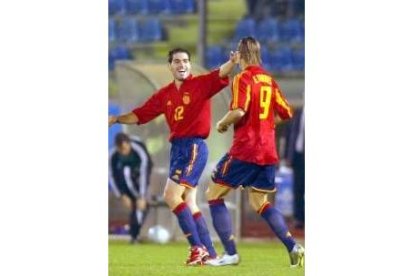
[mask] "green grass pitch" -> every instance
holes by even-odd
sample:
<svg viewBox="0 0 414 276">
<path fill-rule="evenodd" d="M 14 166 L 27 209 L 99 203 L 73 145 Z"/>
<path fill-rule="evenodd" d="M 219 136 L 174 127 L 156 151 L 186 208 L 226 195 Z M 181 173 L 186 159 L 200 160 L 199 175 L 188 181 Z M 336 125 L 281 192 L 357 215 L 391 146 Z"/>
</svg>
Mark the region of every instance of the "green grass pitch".
<svg viewBox="0 0 414 276">
<path fill-rule="evenodd" d="M 304 276 L 304 268 L 289 268 L 289 256 L 282 244 L 274 242 L 260 243 L 238 243 L 238 252 L 241 257 L 241 263 L 236 266 L 212 267 L 208 266 L 194 267 L 188 267 L 183 264 L 188 255 L 187 244 L 183 242 L 179 243 L 170 243 L 165 245 L 161 245 L 146 243 L 135 245 L 130 245 L 127 241 L 113 240 L 109 240 L 109 276 L 137 276 L 158 275 L 162 276 L 185 275 L 194 275 L 201 276 L 208 275 L 219 276 L 223 275 L 228 276 L 236 275 L 257 276 L 277 275 L 280 276 Z M 221 245 L 215 243 L 217 252 L 220 254 L 223 250 Z"/>
</svg>

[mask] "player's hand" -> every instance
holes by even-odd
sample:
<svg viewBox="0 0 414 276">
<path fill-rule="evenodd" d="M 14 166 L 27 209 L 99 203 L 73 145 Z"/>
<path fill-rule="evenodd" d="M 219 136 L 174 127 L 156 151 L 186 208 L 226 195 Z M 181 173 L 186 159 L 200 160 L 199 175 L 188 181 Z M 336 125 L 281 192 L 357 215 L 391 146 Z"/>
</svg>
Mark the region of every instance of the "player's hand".
<svg viewBox="0 0 414 276">
<path fill-rule="evenodd" d="M 117 117 L 115 116 L 111 116 L 110 114 L 109 119 L 109 127 L 110 127 L 117 122 Z"/>
<path fill-rule="evenodd" d="M 137 199 L 137 208 L 140 210 L 145 210 L 147 205 L 147 203 L 145 199 L 143 198 L 139 198 L 141 199 Z"/>
<path fill-rule="evenodd" d="M 216 124 L 216 128 L 219 133 L 223 133 L 227 131 L 228 129 L 228 125 L 225 124 L 221 121 L 220 121 Z"/>
<path fill-rule="evenodd" d="M 230 54 L 229 60 L 233 63 L 238 63 L 239 61 L 239 51 L 231 51 Z"/>
</svg>

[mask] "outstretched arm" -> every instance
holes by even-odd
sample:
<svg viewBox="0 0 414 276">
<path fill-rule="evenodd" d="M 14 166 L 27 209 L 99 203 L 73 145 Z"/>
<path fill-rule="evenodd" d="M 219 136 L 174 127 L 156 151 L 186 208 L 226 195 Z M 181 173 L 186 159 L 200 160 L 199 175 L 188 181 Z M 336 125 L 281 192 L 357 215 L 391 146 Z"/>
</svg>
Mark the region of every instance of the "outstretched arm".
<svg viewBox="0 0 414 276">
<path fill-rule="evenodd" d="M 238 53 L 240 52 L 236 51 L 236 52 L 231 51 L 230 54 L 229 60 L 225 63 L 220 66 L 219 75 L 220 79 L 221 78 L 228 76 L 232 71 L 234 67 L 238 62 L 238 57 L 239 57 Z"/>
<path fill-rule="evenodd" d="M 217 123 L 216 128 L 219 133 L 223 133 L 226 132 L 229 126 L 236 123 L 245 115 L 245 111 L 243 109 L 239 108 L 238 108 L 228 112 L 221 120 Z"/>
<path fill-rule="evenodd" d="M 116 123 L 125 124 L 137 124 L 138 122 L 138 117 L 132 112 L 118 116 L 114 116 L 110 115 L 109 118 L 109 127 Z"/>
</svg>

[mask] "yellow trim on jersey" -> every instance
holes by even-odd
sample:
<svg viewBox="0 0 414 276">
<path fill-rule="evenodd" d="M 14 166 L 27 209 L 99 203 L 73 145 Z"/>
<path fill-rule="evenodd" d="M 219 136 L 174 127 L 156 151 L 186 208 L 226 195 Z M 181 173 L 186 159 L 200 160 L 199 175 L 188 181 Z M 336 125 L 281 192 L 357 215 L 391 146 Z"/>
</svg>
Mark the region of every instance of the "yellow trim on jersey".
<svg viewBox="0 0 414 276">
<path fill-rule="evenodd" d="M 248 85 L 246 91 L 247 95 L 246 96 L 246 101 L 244 106 L 244 110 L 247 111 L 251 98 L 251 85 Z"/>
<path fill-rule="evenodd" d="M 276 88 L 275 90 L 276 96 L 276 100 L 277 104 L 278 104 L 284 108 L 288 113 L 289 117 L 292 117 L 292 111 L 287 101 L 288 100 L 285 100 L 281 94 L 279 89 Z"/>
<path fill-rule="evenodd" d="M 232 109 L 236 109 L 238 104 L 238 99 L 239 87 L 239 83 L 241 76 L 241 74 L 237 74 L 233 82 L 233 102 Z"/>
<path fill-rule="evenodd" d="M 194 163 L 198 153 L 198 146 L 197 144 L 193 144 L 192 155 L 189 166 L 188 166 L 187 170 L 187 174 L 188 176 L 191 172 L 193 168 Z"/>
</svg>

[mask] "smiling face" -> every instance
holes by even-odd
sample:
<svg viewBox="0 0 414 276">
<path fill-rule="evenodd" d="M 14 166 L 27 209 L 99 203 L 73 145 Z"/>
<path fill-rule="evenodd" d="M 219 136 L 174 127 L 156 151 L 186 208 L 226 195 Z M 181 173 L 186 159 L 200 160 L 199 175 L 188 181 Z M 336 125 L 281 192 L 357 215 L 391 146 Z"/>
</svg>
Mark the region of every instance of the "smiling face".
<svg viewBox="0 0 414 276">
<path fill-rule="evenodd" d="M 190 59 L 187 53 L 183 52 L 177 52 L 172 55 L 172 59 L 170 63 L 169 64 L 169 68 L 174 77 L 175 80 L 182 81 L 188 77 L 190 75 L 191 71 L 191 66 Z"/>
</svg>

